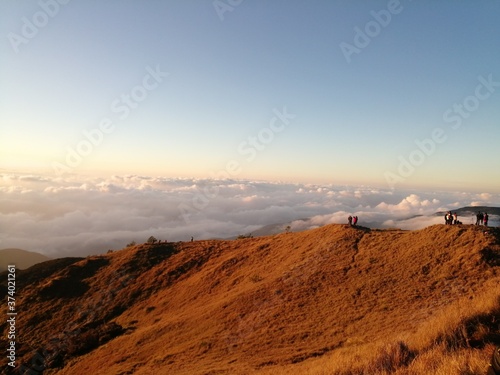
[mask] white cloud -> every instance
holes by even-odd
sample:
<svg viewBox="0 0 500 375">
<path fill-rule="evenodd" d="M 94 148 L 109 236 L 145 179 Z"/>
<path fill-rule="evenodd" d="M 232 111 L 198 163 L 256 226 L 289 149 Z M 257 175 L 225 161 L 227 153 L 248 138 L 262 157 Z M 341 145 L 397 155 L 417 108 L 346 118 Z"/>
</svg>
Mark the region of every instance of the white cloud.
<svg viewBox="0 0 500 375">
<path fill-rule="evenodd" d="M 431 216 L 437 211 L 451 209 L 476 203 L 480 205 L 499 205 L 500 194 L 406 192 L 376 189 L 369 187 L 356 187 L 229 180 L 178 179 L 142 176 L 113 176 L 108 179 L 92 179 L 75 176 L 55 177 L 29 175 L 2 174 L 0 178 L 0 248 L 17 247 L 54 256 L 86 255 L 104 252 L 111 248 L 119 249 L 131 241 L 144 242 L 151 234 L 160 239 L 173 241 L 206 238 L 223 238 L 253 231 L 264 225 L 291 222 L 292 230 L 301 230 L 331 223 L 345 223 L 349 214 L 359 215 L 360 224 L 375 227 L 397 227 L 412 229 L 440 222 L 443 218 Z"/>
</svg>

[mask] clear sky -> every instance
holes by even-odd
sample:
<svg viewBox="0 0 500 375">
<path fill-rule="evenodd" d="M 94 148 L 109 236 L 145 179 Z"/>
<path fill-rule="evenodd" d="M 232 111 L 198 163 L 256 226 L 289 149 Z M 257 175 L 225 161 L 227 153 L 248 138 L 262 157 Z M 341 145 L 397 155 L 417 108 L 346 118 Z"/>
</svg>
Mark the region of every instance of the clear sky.
<svg viewBox="0 0 500 375">
<path fill-rule="evenodd" d="M 418 187 L 499 192 L 500 91 L 500 1 L 280 1 L 248 0 L 192 1 L 3 0 L 0 6 L 0 169 L 57 175 L 61 173 L 92 174 L 139 174 L 170 177 L 222 177 L 319 183 L 367 184 L 386 187 Z"/>
</svg>

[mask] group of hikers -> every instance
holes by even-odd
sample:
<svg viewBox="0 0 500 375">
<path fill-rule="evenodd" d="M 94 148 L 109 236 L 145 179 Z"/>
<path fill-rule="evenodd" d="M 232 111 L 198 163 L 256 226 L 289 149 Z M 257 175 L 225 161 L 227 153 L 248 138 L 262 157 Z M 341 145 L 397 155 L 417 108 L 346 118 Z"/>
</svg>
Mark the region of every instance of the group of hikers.
<svg viewBox="0 0 500 375">
<path fill-rule="evenodd" d="M 358 217 L 356 216 L 354 216 L 354 217 L 350 215 L 348 218 L 349 227 L 350 226 L 356 226 L 358 221 Z"/>
<path fill-rule="evenodd" d="M 444 217 L 446 226 L 447 225 L 462 224 L 458 219 L 458 217 L 457 212 L 453 213 L 450 211 L 446 213 Z M 476 216 L 476 221 L 475 225 L 481 225 L 488 226 L 488 220 L 489 218 L 487 213 L 478 212 Z"/>
<path fill-rule="evenodd" d="M 453 214 L 450 210 L 449 212 L 445 214 L 445 224 L 448 225 L 453 225 L 460 224 L 462 223 L 458 220 L 458 216 L 456 212 L 454 213 Z"/>
<path fill-rule="evenodd" d="M 488 226 L 488 220 L 489 218 L 487 213 L 485 211 L 484 215 L 482 212 L 478 212 L 476 215 L 476 221 L 475 225 L 481 225 Z"/>
</svg>

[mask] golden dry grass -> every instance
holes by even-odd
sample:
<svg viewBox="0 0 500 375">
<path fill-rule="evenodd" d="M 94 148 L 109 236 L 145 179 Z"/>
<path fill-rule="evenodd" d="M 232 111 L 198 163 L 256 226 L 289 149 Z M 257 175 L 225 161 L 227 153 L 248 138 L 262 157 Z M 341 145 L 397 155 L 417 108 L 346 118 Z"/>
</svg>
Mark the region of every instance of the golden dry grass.
<svg viewBox="0 0 500 375">
<path fill-rule="evenodd" d="M 101 256 L 90 257 L 37 279 L 20 291 L 23 319 L 18 322 L 22 333 L 20 354 L 27 365 L 38 349 L 49 374 L 342 374 L 484 374 L 495 343 L 499 343 L 499 231 L 471 226 L 434 226 L 417 231 L 377 230 L 330 225 L 310 231 L 231 241 L 199 241 L 173 244 L 139 245 Z"/>
</svg>

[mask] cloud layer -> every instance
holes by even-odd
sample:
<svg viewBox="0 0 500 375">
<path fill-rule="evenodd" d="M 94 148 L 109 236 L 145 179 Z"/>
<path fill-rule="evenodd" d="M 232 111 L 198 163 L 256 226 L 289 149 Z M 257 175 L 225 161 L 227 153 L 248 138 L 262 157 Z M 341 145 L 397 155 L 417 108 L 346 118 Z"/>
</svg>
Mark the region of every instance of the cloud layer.
<svg viewBox="0 0 500 375">
<path fill-rule="evenodd" d="M 395 191 L 364 187 L 261 182 L 257 181 L 181 179 L 141 176 L 114 176 L 107 179 L 85 178 L 80 176 L 54 177 L 34 175 L 0 174 L 0 248 L 16 247 L 39 252 L 53 257 L 95 254 L 122 248 L 131 241 L 143 242 L 152 235 L 159 239 L 173 241 L 213 238 L 224 238 L 254 231 L 265 225 L 291 222 L 292 230 L 301 230 L 332 223 L 345 223 L 348 214 L 356 214 L 360 220 L 359 224 L 374 227 L 397 227 L 407 229 L 415 229 L 443 221 L 441 217 L 432 216 L 437 211 L 443 211 L 470 205 L 499 205 L 500 194 L 474 193 L 436 193 L 409 191 Z M 471 218 L 462 218 L 463 223 L 470 223 Z"/>
</svg>

